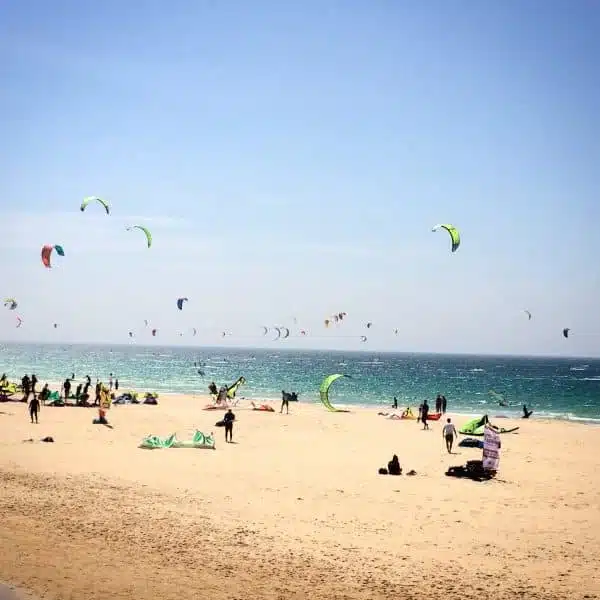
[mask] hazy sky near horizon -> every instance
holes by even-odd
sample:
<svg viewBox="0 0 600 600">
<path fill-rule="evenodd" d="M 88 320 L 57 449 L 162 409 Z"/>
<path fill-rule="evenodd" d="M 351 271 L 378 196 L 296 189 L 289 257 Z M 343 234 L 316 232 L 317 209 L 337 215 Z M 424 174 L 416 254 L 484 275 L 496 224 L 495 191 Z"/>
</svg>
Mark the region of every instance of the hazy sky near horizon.
<svg viewBox="0 0 600 600">
<path fill-rule="evenodd" d="M 0 339 L 11 341 L 111 342 L 133 343 L 277 346 L 447 352 L 600 355 L 600 224 L 600 6 L 592 1 L 533 0 L 528 2 L 338 0 L 301 2 L 201 0 L 102 2 L 15 0 L 0 5 L 0 201 L 3 227 L 0 239 L 0 295 L 18 298 L 17 311 L 0 311 Z M 41 266 L 40 249 L 44 243 L 63 245 L 65 254 L 50 271 Z M 430 231 L 436 223 L 454 223 L 462 233 L 462 246 L 452 255 L 448 234 Z M 261 326 L 292 326 L 292 337 L 284 343 L 261 337 Z M 97 204 L 80 213 L 79 204 L 86 195 L 99 195 L 112 203 L 110 217 Z M 338 310 L 349 313 L 343 327 L 324 330 L 323 319 Z M 125 227 L 139 223 L 152 229 L 154 246 L 147 250 L 142 233 Z M 183 311 L 175 309 L 178 296 L 190 298 Z M 143 319 L 160 330 L 152 340 Z M 571 338 L 562 338 L 562 327 L 571 327 Z M 15 312 L 24 320 L 16 329 Z"/>
</svg>

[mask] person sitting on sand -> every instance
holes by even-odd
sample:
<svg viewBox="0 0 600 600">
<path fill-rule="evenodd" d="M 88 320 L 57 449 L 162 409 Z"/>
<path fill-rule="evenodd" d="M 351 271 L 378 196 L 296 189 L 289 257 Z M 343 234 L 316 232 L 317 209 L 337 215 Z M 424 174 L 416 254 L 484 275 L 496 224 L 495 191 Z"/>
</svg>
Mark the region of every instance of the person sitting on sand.
<svg viewBox="0 0 600 600">
<path fill-rule="evenodd" d="M 448 417 L 446 425 L 444 425 L 442 434 L 445 440 L 448 453 L 452 453 L 452 447 L 455 436 L 458 437 L 455 427 L 451 422 L 452 421 Z"/>
<path fill-rule="evenodd" d="M 235 420 L 235 416 L 231 409 L 228 409 L 224 416 L 225 438 L 225 442 L 232 442 L 232 438 L 233 424 Z"/>
<path fill-rule="evenodd" d="M 401 475 L 402 473 L 402 469 L 399 462 L 398 456 L 394 454 L 392 460 L 388 462 L 388 473 L 391 475 Z"/>
<path fill-rule="evenodd" d="M 528 410 L 526 404 L 523 404 L 523 417 L 521 418 L 528 419 L 533 413 L 533 411 L 532 410 Z"/>
</svg>

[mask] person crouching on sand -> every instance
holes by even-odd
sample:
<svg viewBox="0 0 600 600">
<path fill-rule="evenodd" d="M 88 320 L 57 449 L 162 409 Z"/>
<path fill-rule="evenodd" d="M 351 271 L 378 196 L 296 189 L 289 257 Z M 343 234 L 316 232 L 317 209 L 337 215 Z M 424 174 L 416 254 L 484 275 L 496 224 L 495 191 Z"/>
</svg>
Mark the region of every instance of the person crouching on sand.
<svg viewBox="0 0 600 600">
<path fill-rule="evenodd" d="M 235 416 L 231 409 L 229 409 L 224 416 L 225 438 L 225 442 L 232 442 L 232 438 L 233 424 L 235 420 Z"/>
</svg>

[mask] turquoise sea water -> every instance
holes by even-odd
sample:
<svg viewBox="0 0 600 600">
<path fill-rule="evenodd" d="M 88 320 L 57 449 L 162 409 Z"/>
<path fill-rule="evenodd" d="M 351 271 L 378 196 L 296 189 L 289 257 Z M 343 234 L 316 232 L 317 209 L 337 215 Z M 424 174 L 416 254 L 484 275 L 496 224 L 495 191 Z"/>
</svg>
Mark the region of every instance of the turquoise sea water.
<svg viewBox="0 0 600 600">
<path fill-rule="evenodd" d="M 248 380 L 239 395 L 251 398 L 280 398 L 282 389 L 298 392 L 303 402 L 318 402 L 318 388 L 324 375 L 340 372 L 350 376 L 335 383 L 330 393 L 333 404 L 378 406 L 389 405 L 394 395 L 398 398 L 400 406 L 417 405 L 424 399 L 433 400 L 438 392 L 447 395 L 449 411 L 471 414 L 520 414 L 520 406 L 525 403 L 541 416 L 579 420 L 600 421 L 600 359 L 509 357 L 312 351 L 120 346 L 0 344 L 0 369 L 12 379 L 20 379 L 24 373 L 36 373 L 40 381 L 59 382 L 74 372 L 78 381 L 88 375 L 106 382 L 110 372 L 119 378 L 121 389 L 133 388 L 160 392 L 207 393 L 207 386 L 213 380 L 219 385 L 233 382 L 241 374 Z M 489 389 L 503 394 L 512 407 L 502 409 L 489 393 Z M 204 376 L 199 375 L 193 363 L 201 363 Z"/>
</svg>

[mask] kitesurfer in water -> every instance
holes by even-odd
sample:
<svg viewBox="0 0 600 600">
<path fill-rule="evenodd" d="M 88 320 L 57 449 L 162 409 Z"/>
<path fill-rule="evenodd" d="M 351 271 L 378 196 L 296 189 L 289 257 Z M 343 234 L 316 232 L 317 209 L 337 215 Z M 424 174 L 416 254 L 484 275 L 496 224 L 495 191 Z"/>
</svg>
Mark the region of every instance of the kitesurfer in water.
<svg viewBox="0 0 600 600">
<path fill-rule="evenodd" d="M 532 410 L 528 410 L 526 404 L 523 404 L 523 417 L 521 418 L 528 419 L 533 413 L 533 411 Z"/>
<path fill-rule="evenodd" d="M 235 420 L 235 416 L 231 409 L 229 409 L 224 416 L 225 438 L 225 442 L 232 442 L 232 438 L 233 424 Z"/>
</svg>

